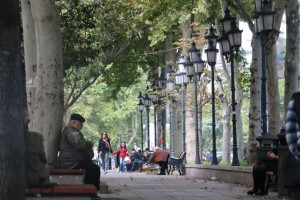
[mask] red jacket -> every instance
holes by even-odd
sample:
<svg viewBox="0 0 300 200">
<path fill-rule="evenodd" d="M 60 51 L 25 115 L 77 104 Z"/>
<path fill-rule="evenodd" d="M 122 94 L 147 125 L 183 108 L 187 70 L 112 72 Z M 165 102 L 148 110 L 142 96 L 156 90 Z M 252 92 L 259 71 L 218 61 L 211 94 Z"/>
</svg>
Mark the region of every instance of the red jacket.
<svg viewBox="0 0 300 200">
<path fill-rule="evenodd" d="M 119 153 L 120 158 L 124 158 L 128 155 L 127 152 L 127 148 L 120 148 L 122 147 L 119 148 L 115 151 L 112 153 L 115 154 Z"/>
</svg>

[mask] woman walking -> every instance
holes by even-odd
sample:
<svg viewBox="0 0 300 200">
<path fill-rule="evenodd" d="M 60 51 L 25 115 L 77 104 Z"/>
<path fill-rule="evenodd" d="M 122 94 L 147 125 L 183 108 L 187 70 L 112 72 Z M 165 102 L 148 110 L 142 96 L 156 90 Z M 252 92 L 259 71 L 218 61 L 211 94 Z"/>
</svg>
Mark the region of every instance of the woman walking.
<svg viewBox="0 0 300 200">
<path fill-rule="evenodd" d="M 124 173 L 125 169 L 125 157 L 128 156 L 127 150 L 125 142 L 122 142 L 120 147 L 115 151 L 114 150 L 113 154 L 118 154 L 119 156 L 120 163 L 119 164 L 120 168 L 119 169 L 120 173 Z"/>
<path fill-rule="evenodd" d="M 101 159 L 102 163 L 102 169 L 104 172 L 104 174 L 106 174 L 108 169 L 108 165 L 109 153 L 112 153 L 112 148 L 110 143 L 110 139 L 105 131 L 101 134 L 101 138 L 99 140 L 98 150 L 98 154 Z"/>
</svg>

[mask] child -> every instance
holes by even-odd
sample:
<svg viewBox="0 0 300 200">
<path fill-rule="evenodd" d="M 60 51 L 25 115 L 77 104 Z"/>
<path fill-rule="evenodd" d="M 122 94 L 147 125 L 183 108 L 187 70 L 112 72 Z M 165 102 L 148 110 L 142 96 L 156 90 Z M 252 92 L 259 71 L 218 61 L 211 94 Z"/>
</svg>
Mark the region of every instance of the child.
<svg viewBox="0 0 300 200">
<path fill-rule="evenodd" d="M 120 166 L 120 173 L 124 173 L 125 169 L 125 158 L 128 154 L 127 155 L 127 150 L 125 142 L 122 142 L 120 147 L 115 151 L 114 150 L 113 155 L 115 154 L 119 154 Z"/>
</svg>

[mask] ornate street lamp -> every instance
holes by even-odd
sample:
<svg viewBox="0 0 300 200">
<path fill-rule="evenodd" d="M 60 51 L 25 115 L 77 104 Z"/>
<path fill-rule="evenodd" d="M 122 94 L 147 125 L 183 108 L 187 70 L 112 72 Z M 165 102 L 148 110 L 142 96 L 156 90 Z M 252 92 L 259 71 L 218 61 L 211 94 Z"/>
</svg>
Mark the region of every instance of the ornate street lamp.
<svg viewBox="0 0 300 200">
<path fill-rule="evenodd" d="M 175 74 L 176 84 L 181 85 L 182 97 L 182 146 L 183 152 L 186 152 L 186 134 L 185 117 L 185 97 L 186 99 L 185 89 L 186 85 L 189 81 L 186 73 L 185 70 L 184 64 L 186 63 L 186 59 L 185 61 L 183 54 L 179 59 L 178 63 L 179 69 L 179 73 Z M 186 159 L 182 162 L 186 163 Z"/>
<path fill-rule="evenodd" d="M 150 148 L 150 135 L 149 120 L 149 111 L 152 103 L 151 99 L 146 92 L 144 100 L 144 104 L 146 108 L 146 134 L 147 144 L 147 148 Z"/>
<path fill-rule="evenodd" d="M 194 86 L 194 90 L 195 110 L 195 164 L 200 164 L 201 162 L 199 152 L 199 141 L 198 114 L 198 109 L 197 92 L 198 76 L 200 81 L 201 74 L 203 73 L 204 65 L 204 61 L 202 61 L 201 56 L 198 49 L 196 47 L 194 41 L 192 44 L 191 50 L 190 48 L 189 53 L 190 63 L 185 64 L 186 68 L 186 71 L 191 71 L 188 73 L 191 81 L 191 76 L 193 76 Z M 193 68 L 193 70 L 189 69 L 192 68 Z M 191 67 L 190 65 L 191 62 Z"/>
<path fill-rule="evenodd" d="M 268 119 L 266 104 L 267 106 L 266 99 L 266 94 L 267 96 L 266 87 L 266 68 L 265 64 L 266 60 L 265 55 L 265 47 L 268 36 L 271 32 L 278 32 L 278 31 L 274 29 L 274 16 L 276 12 L 277 11 L 273 11 L 272 6 L 272 0 L 255 0 L 255 15 L 254 15 L 256 30 L 257 35 L 260 36 L 261 43 L 262 65 L 262 74 L 261 81 L 262 79 L 261 90 L 261 106 L 262 128 L 262 135 L 266 134 L 268 132 L 267 127 L 267 117 Z"/>
<path fill-rule="evenodd" d="M 208 34 L 204 37 L 208 40 L 206 41 L 212 41 L 212 45 L 216 48 L 217 40 L 218 36 L 214 33 L 214 30 L 211 24 L 209 29 L 208 30 Z"/>
<path fill-rule="evenodd" d="M 210 66 L 211 67 L 212 79 L 211 85 L 212 89 L 212 136 L 213 142 L 212 140 L 213 145 L 212 150 L 212 165 L 218 165 L 218 162 L 216 154 L 216 136 L 215 125 L 216 127 L 215 118 L 215 97 L 214 78 L 214 74 L 217 54 L 218 50 L 214 45 L 213 41 L 210 36 L 205 38 L 209 41 L 208 42 L 207 49 L 205 49 L 205 53 L 207 54 L 207 62 Z M 211 25 L 211 28 L 213 31 L 212 27 Z"/>
<path fill-rule="evenodd" d="M 141 132 L 141 149 L 143 154 L 144 149 L 143 148 L 143 124 L 142 113 L 144 109 L 144 105 L 142 100 L 143 99 L 139 98 L 138 109 L 140 113 Z M 141 97 L 141 92 L 140 95 Z"/>
<path fill-rule="evenodd" d="M 232 109 L 232 124 L 233 146 L 233 153 L 232 166 L 238 166 L 240 165 L 238 157 L 237 137 L 236 128 L 236 110 L 235 91 L 235 87 L 234 66 L 234 49 L 236 54 L 238 54 L 239 47 L 241 46 L 241 37 L 242 31 L 237 28 L 235 19 L 237 18 L 231 17 L 230 12 L 227 7 L 226 9 L 224 18 L 222 19 L 223 31 L 221 36 L 218 40 L 219 43 L 222 50 L 222 54 L 226 57 L 226 61 L 231 63 L 231 87 Z M 225 27 L 229 24 L 231 24 L 230 29 L 225 31 Z"/>
</svg>

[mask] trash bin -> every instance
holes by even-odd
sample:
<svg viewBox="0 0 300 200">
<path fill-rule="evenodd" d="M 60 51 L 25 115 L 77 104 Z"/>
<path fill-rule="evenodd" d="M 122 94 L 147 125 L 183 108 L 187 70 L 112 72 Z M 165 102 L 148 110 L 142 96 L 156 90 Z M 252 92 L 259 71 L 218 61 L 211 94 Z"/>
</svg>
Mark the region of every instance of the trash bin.
<svg viewBox="0 0 300 200">
<path fill-rule="evenodd" d="M 278 146 L 278 142 L 279 140 L 277 136 L 273 134 L 267 133 L 263 135 L 256 138 L 260 145 L 258 152 L 257 159 L 258 157 L 258 163 L 261 162 L 266 164 L 273 169 L 276 169 L 273 171 L 273 175 L 267 177 L 266 182 L 267 180 L 266 184 L 268 184 L 273 191 L 278 191 L 278 182 L 277 178 L 278 174 L 278 160 L 267 156 L 267 152 L 277 150 Z M 275 154 L 277 153 L 276 151 Z"/>
<path fill-rule="evenodd" d="M 269 133 L 267 133 L 263 135 L 256 138 L 257 141 L 259 142 L 260 146 L 258 150 L 258 156 L 257 154 L 258 161 L 265 161 L 263 162 L 270 160 L 270 161 L 274 161 L 274 159 L 268 159 L 267 155 L 266 157 L 268 151 L 271 151 L 278 147 L 278 144 L 279 140 L 277 136 Z"/>
</svg>

